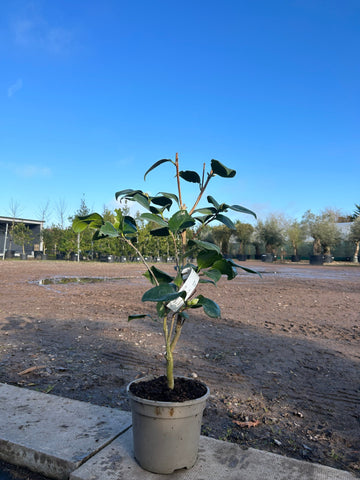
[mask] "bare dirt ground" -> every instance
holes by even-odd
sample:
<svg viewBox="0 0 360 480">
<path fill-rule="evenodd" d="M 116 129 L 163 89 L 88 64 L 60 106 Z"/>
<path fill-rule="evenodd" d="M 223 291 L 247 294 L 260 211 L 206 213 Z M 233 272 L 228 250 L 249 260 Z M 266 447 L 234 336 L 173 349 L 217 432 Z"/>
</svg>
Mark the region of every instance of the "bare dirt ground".
<svg viewBox="0 0 360 480">
<path fill-rule="evenodd" d="M 203 434 L 239 444 L 245 448 L 249 446 L 350 471 L 360 477 L 360 267 L 339 265 L 313 266 L 298 264 L 267 264 L 259 262 L 245 262 L 262 273 L 262 277 L 242 273 L 233 281 L 222 280 L 207 293 L 202 285 L 197 291 L 214 299 L 222 308 L 222 319 L 211 319 L 198 309 L 185 326 L 177 349 L 175 369 L 177 374 L 198 377 L 210 387 L 211 395 L 204 416 Z M 0 381 L 44 392 L 113 407 L 129 410 L 125 386 L 137 376 L 164 373 L 164 348 L 160 323 L 149 320 L 126 321 L 128 314 L 154 311 L 151 304 L 141 304 L 141 295 L 148 287 L 141 264 L 121 264 L 7 260 L 0 263 Z M 113 279 L 106 282 L 39 285 L 40 280 L 59 276 L 106 277 Z M 164 264 L 158 267 L 170 272 L 174 267 Z"/>
</svg>

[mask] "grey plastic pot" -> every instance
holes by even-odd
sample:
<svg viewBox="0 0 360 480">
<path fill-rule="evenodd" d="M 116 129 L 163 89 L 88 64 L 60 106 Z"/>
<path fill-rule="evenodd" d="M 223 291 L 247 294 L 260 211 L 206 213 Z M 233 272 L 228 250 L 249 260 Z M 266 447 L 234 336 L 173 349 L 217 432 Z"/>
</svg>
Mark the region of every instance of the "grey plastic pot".
<svg viewBox="0 0 360 480">
<path fill-rule="evenodd" d="M 134 455 L 136 460 L 142 468 L 154 473 L 165 474 L 170 474 L 179 469 L 192 467 L 195 463 L 197 458 L 203 412 L 206 404 L 206 400 L 210 393 L 208 387 L 206 394 L 197 399 L 184 402 L 162 402 L 149 400 L 138 397 L 131 393 L 130 388 L 132 383 L 147 380 L 154 377 L 144 377 L 136 380 L 128 385 L 127 390 L 130 399 L 132 414 L 132 420 Z"/>
</svg>

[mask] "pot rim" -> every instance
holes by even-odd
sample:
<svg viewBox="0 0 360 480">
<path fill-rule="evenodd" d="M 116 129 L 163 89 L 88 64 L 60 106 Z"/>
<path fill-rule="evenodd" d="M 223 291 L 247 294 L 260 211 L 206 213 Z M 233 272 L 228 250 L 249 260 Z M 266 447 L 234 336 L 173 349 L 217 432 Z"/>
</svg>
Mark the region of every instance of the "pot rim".
<svg viewBox="0 0 360 480">
<path fill-rule="evenodd" d="M 209 397 L 210 393 L 209 387 L 202 381 L 187 377 L 183 376 L 177 376 L 174 378 L 183 378 L 192 381 L 197 381 L 204 385 L 206 389 L 206 393 L 200 397 L 182 402 L 172 402 L 151 400 L 142 398 L 135 395 L 130 391 L 130 386 L 134 383 L 151 380 L 160 376 L 158 375 L 149 375 L 144 377 L 139 378 L 132 381 L 127 385 L 126 391 L 130 399 L 139 402 L 143 404 L 156 406 L 167 407 L 171 406 L 172 407 L 184 407 L 192 405 L 203 402 Z"/>
</svg>

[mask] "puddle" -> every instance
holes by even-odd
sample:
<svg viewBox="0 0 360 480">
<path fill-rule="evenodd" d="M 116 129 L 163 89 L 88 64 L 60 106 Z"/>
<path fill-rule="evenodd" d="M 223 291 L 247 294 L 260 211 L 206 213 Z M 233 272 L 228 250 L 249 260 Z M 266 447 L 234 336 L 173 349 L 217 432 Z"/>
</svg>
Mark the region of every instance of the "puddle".
<svg viewBox="0 0 360 480">
<path fill-rule="evenodd" d="M 126 280 L 129 278 L 127 277 L 86 277 L 64 276 L 58 276 L 42 279 L 36 282 L 38 285 L 43 286 L 53 285 L 74 284 L 78 285 L 81 284 L 101 283 L 108 282 L 118 282 L 122 280 Z"/>
</svg>

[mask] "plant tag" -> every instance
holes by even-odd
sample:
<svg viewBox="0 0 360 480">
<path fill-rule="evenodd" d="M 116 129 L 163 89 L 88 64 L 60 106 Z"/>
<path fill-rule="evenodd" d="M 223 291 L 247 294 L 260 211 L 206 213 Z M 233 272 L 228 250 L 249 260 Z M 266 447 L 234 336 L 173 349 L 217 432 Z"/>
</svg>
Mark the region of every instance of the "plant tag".
<svg viewBox="0 0 360 480">
<path fill-rule="evenodd" d="M 190 272 L 185 282 L 182 286 L 179 291 L 185 291 L 186 295 L 185 300 L 186 300 L 192 295 L 196 288 L 199 281 L 199 277 L 195 270 L 191 269 L 190 268 Z M 179 297 L 167 304 L 167 307 L 174 312 L 177 312 L 185 303 L 183 298 Z"/>
</svg>

